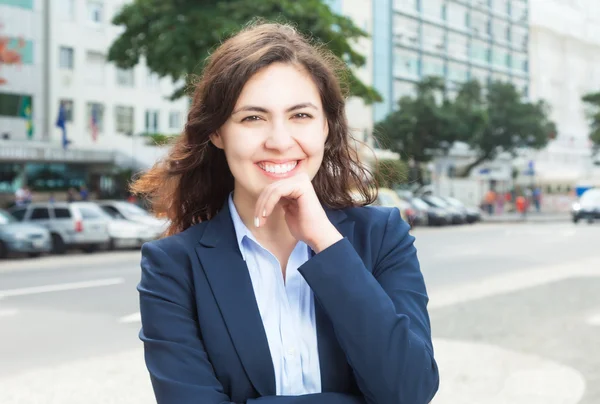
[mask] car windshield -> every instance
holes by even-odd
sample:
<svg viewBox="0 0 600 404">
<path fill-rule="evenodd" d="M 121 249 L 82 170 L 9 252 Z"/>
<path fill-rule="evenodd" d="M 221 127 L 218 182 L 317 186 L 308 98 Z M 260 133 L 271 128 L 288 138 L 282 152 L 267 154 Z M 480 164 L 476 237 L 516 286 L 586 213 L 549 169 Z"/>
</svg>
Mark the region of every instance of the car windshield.
<svg viewBox="0 0 600 404">
<path fill-rule="evenodd" d="M 455 207 L 463 207 L 463 204 L 458 200 L 451 197 L 449 197 L 445 198 L 446 203 L 447 202 L 451 205 Z"/>
<path fill-rule="evenodd" d="M 582 206 L 599 207 L 600 207 L 600 189 L 592 189 L 587 191 L 582 195 L 580 199 L 580 203 Z"/>
<path fill-rule="evenodd" d="M 122 210 L 125 215 L 132 216 L 149 216 L 149 213 L 145 210 L 134 204 L 128 203 L 121 203 L 123 204 L 119 204 L 119 209 Z"/>
<path fill-rule="evenodd" d="M 0 210 L 0 225 L 5 224 L 13 223 L 16 222 L 16 219 L 9 213 L 3 210 Z"/>
<path fill-rule="evenodd" d="M 431 202 L 434 205 L 438 207 L 446 207 L 449 205 L 441 199 L 437 197 L 433 196 L 429 196 L 428 198 L 427 196 L 427 201 Z"/>
<path fill-rule="evenodd" d="M 429 207 L 423 200 L 416 198 L 415 198 L 411 200 L 412 204 L 418 209 L 428 209 Z"/>
</svg>

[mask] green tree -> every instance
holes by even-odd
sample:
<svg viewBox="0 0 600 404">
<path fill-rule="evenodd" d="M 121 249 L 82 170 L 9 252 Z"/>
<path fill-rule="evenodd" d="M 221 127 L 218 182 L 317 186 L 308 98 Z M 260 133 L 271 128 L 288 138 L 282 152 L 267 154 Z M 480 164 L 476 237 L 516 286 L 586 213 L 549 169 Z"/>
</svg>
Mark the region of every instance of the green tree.
<svg viewBox="0 0 600 404">
<path fill-rule="evenodd" d="M 445 86 L 443 80 L 438 77 L 428 77 L 416 84 L 416 96 L 404 96 L 398 102 L 398 108 L 375 126 L 374 133 L 380 145 L 400 154 L 403 159 L 413 159 L 415 164 L 415 172 L 421 172 L 421 164 L 429 161 L 439 152 L 446 152 L 455 140 L 456 132 L 454 122 L 455 115 L 452 104 L 445 96 Z M 420 175 L 410 179 L 421 182 Z"/>
<path fill-rule="evenodd" d="M 587 114 L 590 122 L 590 127 L 591 131 L 589 137 L 592 142 L 594 146 L 594 151 L 597 153 L 600 148 L 600 92 L 595 93 L 589 93 L 582 97 L 582 100 L 587 103 L 590 108 Z"/>
<path fill-rule="evenodd" d="M 125 29 L 109 48 L 108 59 L 121 68 L 131 68 L 144 58 L 149 69 L 162 77 L 170 77 L 175 82 L 186 81 L 171 95 L 172 100 L 184 96 L 195 75 L 201 72 L 207 57 L 227 36 L 237 31 L 250 21 L 260 18 L 268 21 L 287 22 L 295 25 L 299 31 L 310 35 L 317 41 L 324 44 L 350 67 L 359 67 L 365 65 L 365 57 L 353 50 L 351 44 L 368 35 L 348 18 L 334 13 L 322 0 L 156 0 L 135 0 L 122 8 L 112 20 L 115 25 L 121 26 Z M 380 94 L 362 82 L 350 71 L 344 80 L 352 95 L 362 98 L 367 104 L 381 100 Z"/>
<path fill-rule="evenodd" d="M 468 175 L 472 168 L 486 161 L 492 160 L 502 153 L 506 152 L 514 155 L 519 148 L 526 147 L 536 149 L 544 148 L 556 131 L 556 126 L 549 118 L 550 107 L 543 101 L 533 102 L 526 101 L 512 83 L 496 81 L 489 84 L 485 96 L 481 95 L 483 89 L 479 86 L 479 94 L 473 84 L 469 82 L 462 85 L 455 102 L 456 122 L 467 122 L 466 131 L 462 138 L 477 155 L 476 159 L 461 171 L 464 176 Z M 464 116 L 461 107 L 465 103 L 473 105 Z M 483 101 L 483 106 L 477 107 L 478 101 Z"/>
<path fill-rule="evenodd" d="M 375 166 L 374 177 L 379 187 L 392 188 L 392 189 L 401 184 L 406 182 L 408 178 L 408 167 L 406 163 L 400 160 L 394 159 L 382 159 L 377 161 Z"/>
</svg>

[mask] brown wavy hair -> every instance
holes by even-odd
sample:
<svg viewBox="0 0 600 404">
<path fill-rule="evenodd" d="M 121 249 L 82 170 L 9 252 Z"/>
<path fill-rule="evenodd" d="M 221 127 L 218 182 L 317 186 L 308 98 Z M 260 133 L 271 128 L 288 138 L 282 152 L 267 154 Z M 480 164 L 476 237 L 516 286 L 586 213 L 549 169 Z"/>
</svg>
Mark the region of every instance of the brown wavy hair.
<svg viewBox="0 0 600 404">
<path fill-rule="evenodd" d="M 255 73 L 275 62 L 290 63 L 304 68 L 312 77 L 319 91 L 329 128 L 322 164 L 312 182 L 317 195 L 325 207 L 337 209 L 372 203 L 376 197 L 377 189 L 373 182 L 371 173 L 359 162 L 357 152 L 353 146 L 345 112 L 345 91 L 341 89 L 340 80 L 346 72 L 346 65 L 321 45 L 315 45 L 289 25 L 270 23 L 254 23 L 222 43 L 210 56 L 199 80 L 195 85 L 193 99 L 184 131 L 176 140 L 166 157 L 136 179 L 130 186 L 132 193 L 146 198 L 153 213 L 170 219 L 170 225 L 165 235 L 177 234 L 195 224 L 213 218 L 223 206 L 234 186 L 234 180 L 223 151 L 212 144 L 209 137 L 228 120 L 244 85 Z M 360 202 L 353 197 L 353 192 L 359 196 Z"/>
</svg>

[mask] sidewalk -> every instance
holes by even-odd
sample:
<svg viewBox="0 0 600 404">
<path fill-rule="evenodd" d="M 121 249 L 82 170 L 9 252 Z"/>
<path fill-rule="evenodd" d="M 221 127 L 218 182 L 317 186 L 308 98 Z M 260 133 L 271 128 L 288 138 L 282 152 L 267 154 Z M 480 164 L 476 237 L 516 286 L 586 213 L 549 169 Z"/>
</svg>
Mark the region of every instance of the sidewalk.
<svg viewBox="0 0 600 404">
<path fill-rule="evenodd" d="M 540 212 L 542 213 L 532 212 L 528 213 L 525 217 L 522 214 L 514 212 L 510 212 L 508 213 L 504 213 L 500 215 L 491 215 L 483 214 L 481 223 L 554 223 L 571 221 L 570 213 L 566 212 L 561 213 L 553 212 Z"/>
</svg>

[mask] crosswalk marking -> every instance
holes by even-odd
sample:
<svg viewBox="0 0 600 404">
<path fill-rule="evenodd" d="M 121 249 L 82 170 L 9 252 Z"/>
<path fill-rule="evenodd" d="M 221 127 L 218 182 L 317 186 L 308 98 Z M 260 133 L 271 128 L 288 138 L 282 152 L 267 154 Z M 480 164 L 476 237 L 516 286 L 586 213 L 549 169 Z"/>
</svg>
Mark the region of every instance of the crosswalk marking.
<svg viewBox="0 0 600 404">
<path fill-rule="evenodd" d="M 107 278 L 109 279 L 104 279 L 58 284 L 47 285 L 5 290 L 0 290 L 0 298 L 29 295 L 52 292 L 71 290 L 90 288 L 96 287 L 109 286 L 125 283 L 123 278 Z"/>
<path fill-rule="evenodd" d="M 136 312 L 129 315 L 122 317 L 118 320 L 121 323 L 128 323 L 141 322 L 141 316 L 139 312 Z"/>
<path fill-rule="evenodd" d="M 0 317 L 8 317 L 15 316 L 18 312 L 18 310 L 14 309 L 0 309 Z"/>
</svg>

